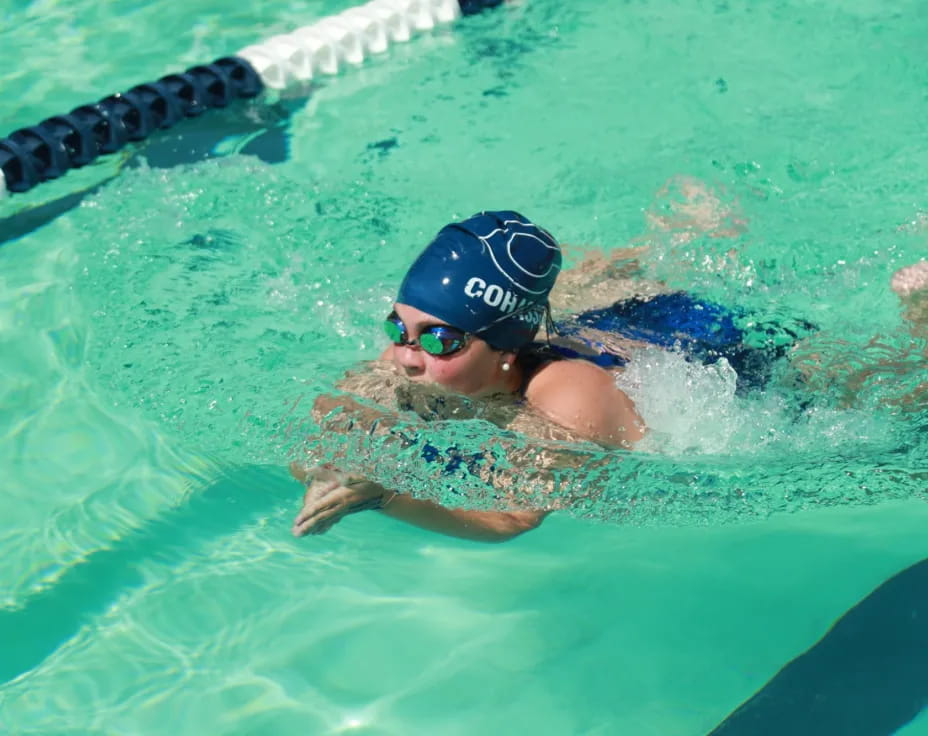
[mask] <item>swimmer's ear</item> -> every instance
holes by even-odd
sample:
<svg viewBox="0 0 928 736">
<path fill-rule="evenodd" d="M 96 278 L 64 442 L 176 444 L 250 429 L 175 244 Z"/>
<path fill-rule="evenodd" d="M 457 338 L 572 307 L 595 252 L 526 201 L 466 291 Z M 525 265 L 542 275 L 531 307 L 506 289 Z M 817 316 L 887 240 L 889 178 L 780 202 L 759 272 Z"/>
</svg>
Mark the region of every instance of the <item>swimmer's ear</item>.
<svg viewBox="0 0 928 736">
<path fill-rule="evenodd" d="M 514 364 L 516 362 L 517 352 L 513 351 L 503 351 L 500 356 L 500 369 L 508 372 Z"/>
</svg>

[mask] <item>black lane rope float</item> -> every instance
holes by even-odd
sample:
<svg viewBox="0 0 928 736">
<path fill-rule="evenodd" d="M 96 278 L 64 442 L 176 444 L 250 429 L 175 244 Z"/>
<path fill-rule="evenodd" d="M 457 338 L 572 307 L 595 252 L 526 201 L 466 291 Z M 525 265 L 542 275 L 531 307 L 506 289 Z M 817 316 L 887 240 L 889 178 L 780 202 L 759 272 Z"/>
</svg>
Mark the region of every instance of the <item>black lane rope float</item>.
<svg viewBox="0 0 928 736">
<path fill-rule="evenodd" d="M 109 96 L 96 103 L 80 106 L 69 113 L 48 118 L 37 125 L 21 129 L 0 140 L 0 167 L 8 192 L 24 192 L 42 182 L 59 177 L 70 169 L 85 166 L 99 156 L 116 152 L 130 142 L 143 140 L 157 130 L 170 128 L 184 118 L 197 116 L 209 109 L 227 106 L 233 99 L 255 97 L 265 88 L 261 79 L 246 60 L 234 57 L 224 57 L 210 64 L 192 67 L 182 73 L 168 75 L 154 82 L 138 85 L 125 92 Z"/>
</svg>

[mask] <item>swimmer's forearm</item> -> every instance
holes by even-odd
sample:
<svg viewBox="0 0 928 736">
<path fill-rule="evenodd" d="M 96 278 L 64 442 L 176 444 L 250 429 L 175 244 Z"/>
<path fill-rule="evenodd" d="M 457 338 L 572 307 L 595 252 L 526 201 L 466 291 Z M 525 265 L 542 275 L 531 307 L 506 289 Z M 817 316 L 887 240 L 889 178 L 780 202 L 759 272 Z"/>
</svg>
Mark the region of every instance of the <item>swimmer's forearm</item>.
<svg viewBox="0 0 928 736">
<path fill-rule="evenodd" d="M 542 511 L 524 511 L 504 512 L 457 509 L 449 509 L 431 501 L 415 499 L 407 495 L 396 495 L 380 512 L 393 518 L 412 524 L 421 528 L 455 537 L 482 542 L 504 542 L 539 526 L 548 512 Z"/>
</svg>

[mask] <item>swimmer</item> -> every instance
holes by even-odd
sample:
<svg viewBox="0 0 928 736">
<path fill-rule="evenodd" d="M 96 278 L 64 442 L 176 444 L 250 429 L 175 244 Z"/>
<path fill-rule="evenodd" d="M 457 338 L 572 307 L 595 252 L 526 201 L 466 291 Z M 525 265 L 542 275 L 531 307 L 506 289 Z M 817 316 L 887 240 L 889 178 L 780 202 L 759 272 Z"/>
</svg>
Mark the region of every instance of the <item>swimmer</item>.
<svg viewBox="0 0 928 736">
<path fill-rule="evenodd" d="M 561 248 L 552 236 L 516 212 L 486 212 L 443 228 L 412 265 L 402 282 L 395 304 L 383 323 L 391 343 L 381 356 L 402 377 L 414 383 L 435 384 L 450 392 L 474 398 L 504 396 L 580 437 L 606 446 L 630 448 L 645 432 L 631 399 L 617 387 L 610 372 L 587 360 L 551 360 L 532 347 L 534 338 L 549 314 L 549 295 L 561 268 Z M 322 533 L 347 514 L 369 508 L 380 508 L 385 514 L 436 531 L 479 541 L 503 541 L 539 525 L 547 512 L 534 510 L 478 511 L 446 508 L 361 479 L 343 480 L 338 474 L 316 471 L 311 474 L 294 465 L 293 474 L 302 481 L 315 480 L 293 525 L 294 534 Z"/>
<path fill-rule="evenodd" d="M 584 439 L 606 447 L 630 449 L 645 435 L 645 427 L 631 399 L 616 386 L 615 377 L 635 345 L 654 344 L 682 349 L 688 356 L 708 363 L 726 357 L 750 383 L 753 361 L 729 310 L 679 292 L 620 301 L 611 306 L 582 312 L 555 332 L 550 313 L 550 296 L 561 269 L 561 246 L 548 232 L 514 211 L 485 212 L 443 228 L 409 268 L 383 326 L 391 342 L 380 358 L 407 382 L 440 387 L 443 391 L 476 399 L 505 400 L 520 413 L 530 412 L 573 439 Z M 549 511 L 517 507 L 504 511 L 450 509 L 330 468 L 307 470 L 294 462 L 290 472 L 308 487 L 292 531 L 297 536 L 323 533 L 348 514 L 377 508 L 387 515 L 438 532 L 479 541 L 504 541 L 538 526 Z M 317 406 L 323 411 L 348 405 L 323 396 Z M 547 339 L 540 343 L 535 337 L 544 324 Z M 517 422 L 507 422 L 508 428 L 521 428 Z"/>
</svg>

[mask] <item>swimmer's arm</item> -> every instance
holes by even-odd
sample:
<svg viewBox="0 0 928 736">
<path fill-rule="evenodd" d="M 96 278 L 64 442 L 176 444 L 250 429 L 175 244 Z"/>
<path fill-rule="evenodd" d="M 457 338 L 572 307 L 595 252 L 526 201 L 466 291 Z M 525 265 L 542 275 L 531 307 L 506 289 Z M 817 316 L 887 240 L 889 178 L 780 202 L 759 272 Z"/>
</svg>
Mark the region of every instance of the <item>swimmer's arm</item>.
<svg viewBox="0 0 928 736">
<path fill-rule="evenodd" d="M 890 385 L 895 378 L 903 379 L 919 369 L 910 352 L 890 346 L 879 336 L 875 336 L 861 349 L 841 340 L 806 339 L 797 344 L 791 351 L 791 364 L 802 376 L 803 386 L 806 390 L 831 394 L 840 405 L 845 408 L 855 406 L 859 395 L 870 382 L 883 381 Z M 884 399 L 885 404 L 906 411 L 923 411 L 928 403 L 928 381 L 923 381 L 904 394 L 897 392 Z"/>
<path fill-rule="evenodd" d="M 607 446 L 628 447 L 644 435 L 643 425 L 630 399 L 616 387 L 611 374 L 583 361 L 561 361 L 551 365 L 544 375 L 533 379 L 529 400 L 537 409 L 562 426 L 582 437 Z M 368 480 L 371 487 L 379 487 L 388 503 L 381 513 L 428 530 L 475 541 L 502 542 L 538 527 L 550 510 L 485 511 L 452 508 L 397 492 L 387 491 Z M 376 434 L 391 434 L 390 430 L 400 419 L 393 413 L 360 404 L 349 396 L 320 396 L 314 408 L 318 417 L 339 408 L 344 412 L 330 421 L 328 429 L 341 432 L 363 429 Z M 569 453 L 549 460 L 552 467 L 568 467 L 585 458 Z"/>
<path fill-rule="evenodd" d="M 448 508 L 430 501 L 417 499 L 399 493 L 380 513 L 430 531 L 478 542 L 503 542 L 538 527 L 549 511 L 485 511 Z"/>
<path fill-rule="evenodd" d="M 539 412 L 561 426 L 576 433 L 581 437 L 606 446 L 629 448 L 644 436 L 644 425 L 630 398 L 616 386 L 612 374 L 586 361 L 573 360 L 548 363 L 532 380 L 526 393 L 526 399 Z"/>
<path fill-rule="evenodd" d="M 294 521 L 293 535 L 321 534 L 349 514 L 376 508 L 386 515 L 430 531 L 479 542 L 504 542 L 539 526 L 548 512 L 542 511 L 486 511 L 448 508 L 430 501 L 417 499 L 388 490 L 376 483 L 358 478 L 341 477 L 332 481 L 335 476 L 331 471 L 309 471 L 294 462 L 290 469 L 294 477 L 308 485 L 303 506 Z M 314 475 L 322 481 L 314 481 Z"/>
</svg>

